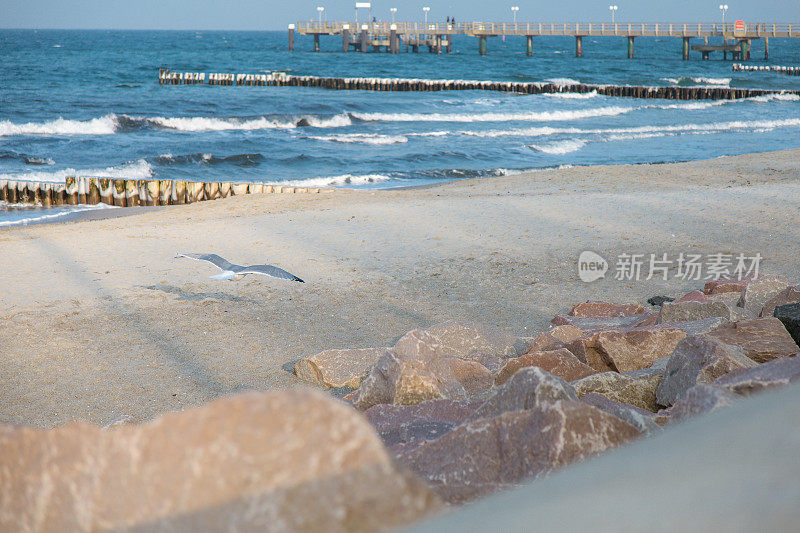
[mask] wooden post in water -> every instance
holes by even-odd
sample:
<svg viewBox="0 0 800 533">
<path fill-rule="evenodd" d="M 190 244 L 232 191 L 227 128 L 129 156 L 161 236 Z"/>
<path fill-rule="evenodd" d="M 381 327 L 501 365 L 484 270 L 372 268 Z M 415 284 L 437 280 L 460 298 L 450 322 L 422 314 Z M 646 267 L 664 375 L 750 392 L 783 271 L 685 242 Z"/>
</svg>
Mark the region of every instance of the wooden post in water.
<svg viewBox="0 0 800 533">
<path fill-rule="evenodd" d="M 52 185 L 49 183 L 40 184 L 41 198 L 41 202 L 43 207 L 48 208 L 53 205 L 52 190 Z"/>
<path fill-rule="evenodd" d="M 88 204 L 95 205 L 100 203 L 100 197 L 98 184 L 96 178 L 89 178 L 87 185 L 87 196 L 86 200 Z"/>
<path fill-rule="evenodd" d="M 124 179 L 113 179 L 113 205 L 119 207 L 123 207 L 127 206 L 126 193 L 126 185 Z"/>
<path fill-rule="evenodd" d="M 66 189 L 66 185 L 62 184 L 54 184 L 52 187 L 52 191 L 53 205 L 59 206 L 65 204 Z"/>
<path fill-rule="evenodd" d="M 485 56 L 487 52 L 487 38 L 485 35 L 481 35 L 480 37 L 479 35 L 479 53 L 481 56 Z"/>
<path fill-rule="evenodd" d="M 319 52 L 320 48 L 320 35 L 319 33 L 315 33 L 314 35 L 313 33 L 314 48 L 313 52 Z"/>
<path fill-rule="evenodd" d="M 398 46 L 398 37 L 395 23 L 394 25 L 392 23 L 390 32 L 389 49 L 390 53 L 395 54 L 399 53 Z"/>
<path fill-rule="evenodd" d="M 145 181 L 145 188 L 147 192 L 147 206 L 155 206 L 159 205 L 159 180 L 152 180 L 150 181 Z"/>
<path fill-rule="evenodd" d="M 577 58 L 581 58 L 582 56 L 583 51 L 582 46 L 582 36 L 578 34 L 575 38 L 575 54 Z"/>
<path fill-rule="evenodd" d="M 350 33 L 349 24 L 344 24 L 342 32 L 342 44 L 343 52 L 348 52 L 350 45 Z"/>
<path fill-rule="evenodd" d="M 8 193 L 7 190 L 8 184 L 7 180 L 0 180 L 0 201 L 7 201 L 7 197 Z"/>
<path fill-rule="evenodd" d="M 171 203 L 181 205 L 186 203 L 186 181 L 174 181 L 173 184 L 173 194 Z"/>
<path fill-rule="evenodd" d="M 530 58 L 533 54 L 533 36 L 531 35 L 527 35 L 526 38 L 526 55 Z"/>
<path fill-rule="evenodd" d="M 158 194 L 158 205 L 170 205 L 171 198 L 172 194 L 172 190 L 173 182 L 170 180 L 157 180 L 159 193 Z"/>
<path fill-rule="evenodd" d="M 689 37 L 684 37 L 683 40 L 683 54 L 682 56 L 683 60 L 689 60 L 690 54 L 690 44 L 691 38 Z"/>
<path fill-rule="evenodd" d="M 633 59 L 634 57 L 634 36 L 629 36 L 628 39 L 628 51 L 627 58 L 629 59 Z"/>
<path fill-rule="evenodd" d="M 765 61 L 768 61 L 769 59 L 769 37 L 765 37 L 764 39 L 765 47 L 765 53 L 764 57 Z"/>
<path fill-rule="evenodd" d="M 294 51 L 294 35 L 295 25 L 293 24 L 289 24 L 288 29 L 288 49 L 290 52 Z"/>
<path fill-rule="evenodd" d="M 65 203 L 69 205 L 78 205 L 78 186 L 77 181 L 75 177 L 65 177 Z"/>
<path fill-rule="evenodd" d="M 140 206 L 139 193 L 139 188 L 136 180 L 125 180 L 125 197 L 127 206 Z"/>
<path fill-rule="evenodd" d="M 109 178 L 99 178 L 98 180 L 99 190 L 101 202 L 107 205 L 114 205 L 114 189 L 112 180 Z"/>
<path fill-rule="evenodd" d="M 367 29 L 368 27 L 366 24 L 361 26 L 360 41 L 360 51 L 363 53 L 367 53 L 368 49 Z"/>
<path fill-rule="evenodd" d="M 87 189 L 86 184 L 87 178 L 77 177 L 78 185 L 78 204 L 87 204 Z"/>
</svg>

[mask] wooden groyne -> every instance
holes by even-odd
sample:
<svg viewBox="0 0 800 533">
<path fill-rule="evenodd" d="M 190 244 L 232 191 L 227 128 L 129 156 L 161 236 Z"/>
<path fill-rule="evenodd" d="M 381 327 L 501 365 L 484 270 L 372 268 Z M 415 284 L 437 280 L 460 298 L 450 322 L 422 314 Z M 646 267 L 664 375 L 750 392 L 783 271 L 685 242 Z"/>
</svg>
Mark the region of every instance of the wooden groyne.
<svg viewBox="0 0 800 533">
<path fill-rule="evenodd" d="M 53 183 L 0 180 L 0 201 L 11 203 L 22 203 L 37 204 L 44 207 L 85 204 L 90 205 L 103 204 L 120 207 L 179 205 L 234 196 L 249 194 L 280 193 L 320 193 L 334 190 L 329 188 L 315 188 L 284 186 L 259 183 L 201 182 L 166 180 L 128 180 L 124 179 L 67 177 L 64 183 Z"/>
<path fill-rule="evenodd" d="M 782 66 L 766 66 L 762 65 L 760 66 L 752 65 L 734 64 L 731 69 L 735 72 L 775 72 L 791 76 L 800 76 L 800 67 Z"/>
<path fill-rule="evenodd" d="M 464 80 L 384 78 L 340 78 L 309 76 L 293 76 L 280 72 L 268 74 L 212 74 L 215 78 L 232 81 L 226 85 L 242 86 L 309 87 L 337 90 L 402 91 L 447 91 L 480 90 L 531 94 L 594 93 L 606 96 L 649 99 L 688 100 L 725 100 L 749 98 L 774 94 L 800 94 L 798 90 L 779 91 L 770 90 L 717 87 L 654 87 L 617 85 L 561 84 L 534 82 L 516 82 Z M 205 76 L 200 73 L 184 72 L 174 72 L 162 68 L 159 72 L 159 83 L 163 85 L 186 85 L 182 80 L 190 80 L 189 84 L 201 83 Z"/>
</svg>

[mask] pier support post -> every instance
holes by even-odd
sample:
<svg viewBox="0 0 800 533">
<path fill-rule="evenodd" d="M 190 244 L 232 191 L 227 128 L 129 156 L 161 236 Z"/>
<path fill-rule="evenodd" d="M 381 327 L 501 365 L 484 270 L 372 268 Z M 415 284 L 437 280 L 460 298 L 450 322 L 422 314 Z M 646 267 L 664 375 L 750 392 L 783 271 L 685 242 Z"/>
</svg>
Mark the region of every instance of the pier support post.
<svg viewBox="0 0 800 533">
<path fill-rule="evenodd" d="M 442 40 L 442 36 L 438 34 L 437 33 L 435 40 L 435 53 L 437 54 L 441 54 L 442 52 L 442 44 L 441 46 Z"/>
<path fill-rule="evenodd" d="M 320 48 L 320 36 L 317 32 L 313 35 L 314 39 L 314 52 L 319 52 Z"/>
<path fill-rule="evenodd" d="M 577 58 L 581 58 L 583 53 L 582 46 L 582 36 L 579 35 L 575 37 L 575 53 Z"/>
<path fill-rule="evenodd" d="M 526 54 L 529 58 L 530 57 L 532 56 L 533 48 L 533 37 L 532 35 L 528 35 L 527 37 L 526 35 Z"/>
<path fill-rule="evenodd" d="M 417 44 L 413 44 L 412 47 L 412 52 L 415 53 L 419 53 L 419 45 Z"/>
<path fill-rule="evenodd" d="M 689 60 L 690 46 L 690 42 L 691 38 L 687 37 L 684 37 L 683 40 L 683 57 L 682 55 L 683 60 Z"/>
<path fill-rule="evenodd" d="M 390 53 L 397 54 L 399 51 L 397 30 L 395 25 L 392 25 L 390 34 L 389 47 Z"/>
<path fill-rule="evenodd" d="M 740 58 L 742 61 L 746 61 L 750 59 L 750 42 L 748 39 L 744 39 L 739 42 L 740 50 Z"/>
<path fill-rule="evenodd" d="M 288 50 L 290 51 L 294 51 L 294 35 L 295 25 L 291 23 L 288 27 Z"/>
<path fill-rule="evenodd" d="M 360 39 L 360 44 L 361 52 L 363 53 L 367 53 L 368 49 L 367 29 L 366 25 L 363 25 L 361 30 Z"/>
<path fill-rule="evenodd" d="M 769 38 L 767 37 L 764 38 L 765 48 L 765 53 L 764 58 L 767 62 L 769 59 Z"/>
<path fill-rule="evenodd" d="M 343 52 L 347 52 L 349 51 L 350 41 L 350 32 L 348 27 L 344 27 L 342 33 L 342 44 Z"/>
<path fill-rule="evenodd" d="M 479 53 L 481 56 L 485 56 L 487 52 L 487 40 L 486 36 L 482 35 L 480 36 L 479 37 Z"/>
<path fill-rule="evenodd" d="M 446 42 L 447 42 L 445 50 L 446 50 L 446 53 L 450 54 L 452 51 L 452 44 L 453 34 L 450 34 L 446 36 Z"/>
<path fill-rule="evenodd" d="M 628 39 L 628 47 L 627 58 L 629 59 L 633 59 L 634 57 L 634 36 L 629 36 Z"/>
</svg>

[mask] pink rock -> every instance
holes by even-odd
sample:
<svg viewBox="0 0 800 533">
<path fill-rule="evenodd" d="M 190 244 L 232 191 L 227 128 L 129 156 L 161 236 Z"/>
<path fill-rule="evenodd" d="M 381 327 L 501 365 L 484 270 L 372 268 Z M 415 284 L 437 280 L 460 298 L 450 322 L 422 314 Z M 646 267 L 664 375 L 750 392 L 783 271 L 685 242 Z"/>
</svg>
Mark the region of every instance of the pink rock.
<svg viewBox="0 0 800 533">
<path fill-rule="evenodd" d="M 764 276 L 749 282 L 741 295 L 738 306 L 743 308 L 758 316 L 762 311 L 765 305 L 771 300 L 787 289 L 789 285 L 788 281 L 782 277 L 774 276 Z"/>
<path fill-rule="evenodd" d="M 671 410 L 671 421 L 678 422 L 699 415 L 712 412 L 725 407 L 732 405 L 737 399 L 736 395 L 722 388 L 702 383 L 694 386 L 682 394 L 677 400 Z"/>
<path fill-rule="evenodd" d="M 782 387 L 800 380 L 800 356 L 776 359 L 749 369 L 742 369 L 733 371 L 717 379 L 713 384 L 738 394 L 747 395 L 771 389 Z"/>
<path fill-rule="evenodd" d="M 716 294 L 729 293 L 729 292 L 740 293 L 746 288 L 751 279 L 750 277 L 739 280 L 734 280 L 724 279 L 706 282 L 703 292 L 708 295 Z"/>
<path fill-rule="evenodd" d="M 774 314 L 775 308 L 779 306 L 800 303 L 800 290 L 796 287 L 788 287 L 766 302 L 760 314 L 761 317 L 772 317 Z"/>
<path fill-rule="evenodd" d="M 557 350 L 537 352 L 530 352 L 522 357 L 509 359 L 497 374 L 494 381 L 497 386 L 504 383 L 515 373 L 522 368 L 535 366 L 567 381 L 573 381 L 598 372 L 594 369 L 583 363 L 567 349 L 563 348 Z"/>
<path fill-rule="evenodd" d="M 649 368 L 656 359 L 670 355 L 678 342 L 687 335 L 684 331 L 677 329 L 647 328 L 638 328 L 630 330 L 622 331 L 603 331 L 596 334 L 595 347 L 616 372 L 626 372 Z"/>
<path fill-rule="evenodd" d="M 677 302 L 684 302 L 691 301 L 702 302 L 706 302 L 710 300 L 707 297 L 702 291 L 695 290 L 688 293 L 682 297 L 674 301 Z"/>
<path fill-rule="evenodd" d="M 632 405 L 626 404 L 612 400 L 595 393 L 591 393 L 581 396 L 581 402 L 585 403 L 619 418 L 625 422 L 633 426 L 643 433 L 651 433 L 660 429 L 660 425 L 654 421 L 653 413 Z"/>
<path fill-rule="evenodd" d="M 401 444 L 405 444 L 436 439 L 462 423 L 475 412 L 477 405 L 466 402 L 440 399 L 425 401 L 413 406 L 400 406 L 385 404 L 376 405 L 365 411 L 365 415 L 370 423 L 374 427 L 386 446 L 392 447 Z"/>
<path fill-rule="evenodd" d="M 797 353 L 798 347 L 780 320 L 773 318 L 758 318 L 760 319 L 741 320 L 737 322 L 723 325 L 707 334 L 725 343 L 736 346 L 740 346 L 748 357 L 759 363 L 764 363 L 777 358 L 791 356 Z"/>
<path fill-rule="evenodd" d="M 606 318 L 615 317 L 627 317 L 641 314 L 646 312 L 645 308 L 639 305 L 633 304 L 628 305 L 595 301 L 589 301 L 575 306 L 569 311 L 568 315 L 578 317 Z"/>
</svg>

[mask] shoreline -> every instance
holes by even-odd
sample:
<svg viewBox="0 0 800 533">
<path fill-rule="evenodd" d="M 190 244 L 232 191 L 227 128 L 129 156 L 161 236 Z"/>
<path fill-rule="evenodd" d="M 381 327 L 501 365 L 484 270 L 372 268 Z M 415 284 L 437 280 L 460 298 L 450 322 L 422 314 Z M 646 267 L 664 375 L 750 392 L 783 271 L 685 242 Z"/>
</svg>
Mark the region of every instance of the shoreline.
<svg viewBox="0 0 800 533">
<path fill-rule="evenodd" d="M 476 321 L 518 336 L 531 336 L 548 328 L 550 318 L 584 299 L 641 303 L 651 296 L 683 294 L 698 283 L 677 279 L 621 282 L 610 278 L 586 284 L 577 277 L 577 256 L 584 250 L 596 251 L 610 262 L 623 253 L 761 253 L 763 273 L 796 277 L 796 250 L 789 244 L 800 240 L 800 230 L 788 223 L 800 209 L 800 149 L 684 163 L 582 167 L 449 182 L 428 187 L 384 190 L 338 190 L 322 195 L 269 194 L 240 196 L 164 209 L 139 210 L 122 219 L 111 209 L 89 220 L 8 228 L 0 232 L 0 262 L 4 287 L 0 294 L 0 342 L 5 348 L 0 359 L 0 419 L 1 423 L 53 427 L 78 418 L 102 424 L 126 415 L 141 421 L 243 390 L 285 389 L 298 383 L 283 367 L 295 359 L 328 349 L 388 346 L 409 330 L 451 320 Z M 250 276 L 237 282 L 208 279 L 217 271 L 209 265 L 174 258 L 176 252 L 216 253 L 235 263 L 271 263 L 302 277 L 306 285 Z"/>
</svg>

